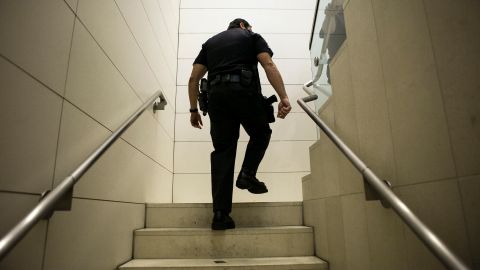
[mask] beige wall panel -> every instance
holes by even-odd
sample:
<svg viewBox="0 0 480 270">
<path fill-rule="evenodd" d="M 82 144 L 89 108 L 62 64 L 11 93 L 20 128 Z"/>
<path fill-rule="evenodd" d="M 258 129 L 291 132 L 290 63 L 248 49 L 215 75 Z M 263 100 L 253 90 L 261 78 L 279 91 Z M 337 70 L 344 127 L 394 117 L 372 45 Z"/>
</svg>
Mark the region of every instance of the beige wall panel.
<svg viewBox="0 0 480 270">
<path fill-rule="evenodd" d="M 428 226 L 451 248 L 453 252 L 461 257 L 467 264 L 471 264 L 471 259 L 468 241 L 467 231 L 457 179 L 440 181 L 398 188 L 398 194 L 419 218 Z M 442 269 L 441 264 L 438 260 L 409 229 L 405 226 L 405 230 L 406 246 L 409 268 L 430 269 Z"/>
<path fill-rule="evenodd" d="M 475 176 L 473 177 L 463 178 L 459 180 L 461 194 L 466 223 L 467 223 L 468 239 L 470 244 L 471 256 L 473 260 L 473 269 L 480 269 L 480 211 L 477 209 L 480 209 L 480 176 Z"/>
<path fill-rule="evenodd" d="M 214 150 L 213 146 L 211 142 L 176 142 L 174 151 L 174 170 L 175 174 L 188 173 L 210 173 L 210 153 Z M 237 155 L 239 154 L 237 149 Z"/>
<path fill-rule="evenodd" d="M 212 203 L 211 186 L 211 174 L 209 173 L 198 174 L 192 173 L 185 174 L 181 173 L 175 173 L 173 183 L 173 203 Z"/>
<path fill-rule="evenodd" d="M 124 141 L 120 138 L 97 162 L 82 178 L 75 188 L 75 195 L 99 199 L 118 200 L 137 202 L 171 202 L 171 190 L 172 172 L 166 169 Z M 61 181 L 104 141 L 111 134 L 108 130 L 66 102 L 64 109 L 55 176 L 57 184 Z"/>
<path fill-rule="evenodd" d="M 363 176 L 352 164 L 346 157 L 345 155 L 339 152 L 338 157 L 338 170 L 340 190 L 340 194 L 363 193 L 364 191 Z M 340 151 L 337 149 L 336 147 L 336 151 Z"/>
<path fill-rule="evenodd" d="M 315 0 L 298 0 L 294 2 L 287 0 L 264 0 L 260 1 L 250 0 L 246 0 L 241 2 L 230 0 L 205 0 L 201 1 L 195 0 L 181 0 L 181 8 L 238 8 L 271 9 L 315 9 Z"/>
<path fill-rule="evenodd" d="M 367 221 L 364 194 L 355 194 L 341 197 L 345 237 L 346 269 L 353 270 L 368 270 L 372 269 L 370 263 L 370 257 L 368 236 Z"/>
<path fill-rule="evenodd" d="M 328 248 L 329 252 L 326 258 L 329 263 L 329 269 L 333 270 L 337 270 L 346 269 L 346 259 L 345 234 L 341 197 L 332 197 L 325 200 L 327 230 Z"/>
<path fill-rule="evenodd" d="M 312 200 L 315 198 L 315 193 L 312 187 L 312 183 L 313 183 L 312 179 L 311 174 L 306 174 L 302 179 L 302 191 L 303 201 Z"/>
<path fill-rule="evenodd" d="M 70 101 L 79 107 L 84 111 L 112 130 L 116 128 L 128 118 L 141 104 L 139 99 L 134 92 L 97 45 L 82 25 L 78 22 L 76 25 L 65 97 Z"/>
<path fill-rule="evenodd" d="M 355 112 L 356 108 L 355 100 L 353 92 L 351 77 L 348 47 L 346 41 L 337 53 L 331 64 L 332 91 L 335 96 L 335 104 L 334 108 L 335 120 L 335 130 L 339 137 L 356 153 L 358 153 L 358 132 Z M 343 154 L 339 153 L 339 157 L 338 161 L 339 167 L 340 193 L 345 194 L 362 191 L 362 177 L 358 172 Z"/>
<path fill-rule="evenodd" d="M 373 201 L 371 202 L 365 202 L 366 208 L 368 235 L 371 256 L 370 257 L 371 269 L 376 269 L 380 270 L 385 269 L 398 270 L 421 269 L 414 266 L 414 268 L 407 267 L 407 262 L 406 246 L 404 236 L 404 230 L 409 228 L 403 227 L 403 221 L 390 209 L 385 209 L 379 201 Z"/>
<path fill-rule="evenodd" d="M 443 96 L 453 151 L 455 158 L 457 173 L 461 176 L 476 174 L 480 173 L 480 126 L 477 121 L 480 117 L 480 64 L 480 16 L 480 3 L 476 1 L 457 1 L 453 3 L 448 0 L 425 1 L 425 6 L 440 84 L 443 92 Z"/>
<path fill-rule="evenodd" d="M 372 8 L 370 1 L 362 0 L 352 2 L 345 11 L 346 26 L 348 39 L 348 43 L 350 63 L 353 95 L 355 100 L 355 113 L 357 122 L 359 143 L 358 146 L 358 154 L 371 169 L 380 177 L 390 181 L 396 185 L 395 165 L 388 107 L 384 85 L 382 66 L 379 50 L 374 18 Z"/>
<path fill-rule="evenodd" d="M 151 111 L 145 111 L 125 133 L 122 137 L 124 138 L 142 152 L 172 172 L 173 172 L 173 138 L 169 137 L 165 130 L 155 119 Z"/>
<path fill-rule="evenodd" d="M 302 85 L 311 80 L 311 69 L 310 71 L 311 59 L 279 59 L 274 57 L 273 59 L 280 73 L 285 84 L 291 84 Z M 258 66 L 261 84 L 269 84 L 266 74 L 263 68 L 262 69 L 260 64 Z"/>
<path fill-rule="evenodd" d="M 277 141 L 270 143 L 263 160 L 259 168 L 258 172 L 308 172 L 310 169 L 309 163 L 308 148 L 314 141 Z M 174 165 L 175 163 L 175 173 L 210 173 L 210 154 L 213 150 L 212 142 L 177 142 L 175 146 Z M 246 142 L 238 142 L 235 171 L 239 171 L 245 154 Z"/>
<path fill-rule="evenodd" d="M 328 127 L 332 129 L 335 128 L 335 96 L 331 96 L 325 104 L 320 108 L 319 113 L 320 117 Z M 326 136 L 325 133 L 323 136 L 327 137 Z"/>
<path fill-rule="evenodd" d="M 0 158 L 1 167 L 0 174 L 0 189 L 7 190 L 40 193 L 51 187 L 52 182 L 62 102 L 60 97 L 2 58 L 0 58 L 0 80 L 2 84 L 0 94 L 0 104 L 3 113 L 0 114 L 0 121 L 2 125 L 2 132 L 0 132 L 0 147 L 1 151 Z"/>
<path fill-rule="evenodd" d="M 207 142 L 211 141 L 210 130 L 210 121 L 209 116 L 202 116 L 202 122 L 203 124 L 202 129 L 193 128 L 190 122 L 190 113 L 176 113 L 175 132 L 175 141 L 178 142 L 198 142 L 200 141 Z M 242 132 L 240 140 L 244 141 L 245 134 Z"/>
<path fill-rule="evenodd" d="M 174 108 L 168 104 L 167 103 L 164 110 L 159 110 L 154 113 L 154 117 L 159 124 L 163 127 L 169 136 L 173 139 L 175 134 L 174 135 L 175 125 L 175 115 Z"/>
<path fill-rule="evenodd" d="M 176 53 L 178 49 L 178 38 L 180 7 L 180 0 L 171 1 L 173 0 L 157 0 L 159 6 L 164 19 L 167 30 L 169 35 L 170 41 L 174 48 L 174 52 Z"/>
<path fill-rule="evenodd" d="M 141 203 L 147 202 L 171 202 L 171 198 L 172 172 L 166 169 L 120 139 L 105 154 L 84 176 L 82 180 L 75 188 L 74 192 L 75 196 L 100 199 Z"/>
<path fill-rule="evenodd" d="M 132 255 L 133 231 L 144 227 L 144 218 L 145 206 L 141 204 L 135 204 L 89 200 L 74 199 L 71 212 L 57 212 L 50 221 L 48 235 L 44 269 L 67 269 L 71 270 L 98 269 L 115 269 L 119 265 L 131 259 Z"/>
<path fill-rule="evenodd" d="M 326 214 L 325 199 L 317 199 L 315 200 L 304 200 L 303 205 L 303 209 L 304 223 L 306 226 L 310 226 L 314 228 L 315 248 L 315 255 L 323 259 L 328 260 L 329 256 L 328 237 L 327 223 Z"/>
<path fill-rule="evenodd" d="M 257 178 L 265 182 L 268 188 L 268 193 L 262 194 L 252 194 L 245 190 L 240 190 L 234 186 L 233 191 L 233 202 L 275 202 L 302 201 L 302 192 L 300 182 L 302 177 L 306 173 L 258 173 Z M 199 203 L 212 202 L 211 191 L 211 174 L 174 174 L 173 199 L 173 203 Z M 239 173 L 234 173 L 234 182 Z"/>
<path fill-rule="evenodd" d="M 118 8 L 113 0 L 106 1 L 86 0 L 80 0 L 78 6 L 78 15 L 103 49 L 115 65 L 140 97 L 145 100 L 152 95 L 154 91 L 158 90 L 159 86 L 141 51 L 136 42 Z"/>
<path fill-rule="evenodd" d="M 169 68 L 166 62 L 164 54 L 157 40 L 154 32 L 141 1 L 118 0 L 116 1 L 126 21 L 148 62 L 149 66 L 153 71 L 162 91 L 169 104 L 174 107 L 175 93 L 175 82 L 174 78 L 175 72 Z"/>
<path fill-rule="evenodd" d="M 194 60 L 195 59 L 178 59 L 177 80 L 177 86 L 188 86 L 188 81 L 192 71 L 192 67 Z M 188 87 L 187 88 L 187 99 L 188 97 Z M 206 76 L 208 75 L 207 73 Z"/>
<path fill-rule="evenodd" d="M 72 35 L 74 19 L 74 15 L 64 1 L 58 0 L 35 1 L 23 0 L 0 1 L 0 43 L 0 53 L 10 59 L 61 95 L 64 93 L 65 81 Z"/>
<path fill-rule="evenodd" d="M 314 198 L 321 198 L 334 196 L 338 195 L 340 191 L 339 169 L 338 158 L 339 160 L 338 151 L 332 142 L 325 136 L 310 147 L 310 164 L 312 184 L 311 185 L 312 191 L 311 191 Z"/>
<path fill-rule="evenodd" d="M 451 177 L 455 175 L 455 171 L 444 109 L 429 35 L 422 1 L 383 1 L 373 0 L 373 7 L 382 57 L 395 153 L 397 174 L 399 183 L 415 183 L 434 179 Z"/>
<path fill-rule="evenodd" d="M 142 4 L 144 5 L 147 15 L 155 33 L 157 40 L 158 41 L 167 61 L 167 64 L 170 68 L 170 70 L 175 71 L 177 70 L 177 47 L 173 44 L 168 32 L 167 27 L 165 20 L 162 14 L 158 0 L 142 0 Z"/>
<path fill-rule="evenodd" d="M 65 101 L 63 108 L 60 133 L 59 138 L 56 164 L 55 171 L 55 183 L 57 184 L 70 174 L 75 169 L 96 149 L 111 135 L 111 132 L 93 119 L 86 115 L 70 103 Z"/>
<path fill-rule="evenodd" d="M 0 269 L 5 270 L 42 270 L 42 265 L 43 255 L 47 226 L 47 222 L 43 220 L 33 227 L 33 228 L 9 253 L 0 263 Z M 39 196 L 20 194 L 6 193 L 0 192 L 0 221 L 0 235 L 2 237 L 26 215 L 38 202 Z"/>
<path fill-rule="evenodd" d="M 181 9 L 180 13 L 181 19 L 179 33 L 215 33 L 226 30 L 229 23 L 235 18 L 243 18 L 253 25 L 253 31 L 261 34 L 270 33 L 302 33 L 309 34 L 311 30 L 312 20 L 314 13 L 314 7 L 310 10 L 285 10 L 263 9 L 208 9 Z M 199 21 L 198 18 L 204 18 Z M 283 27 L 278 27 L 280 25 Z"/>
</svg>

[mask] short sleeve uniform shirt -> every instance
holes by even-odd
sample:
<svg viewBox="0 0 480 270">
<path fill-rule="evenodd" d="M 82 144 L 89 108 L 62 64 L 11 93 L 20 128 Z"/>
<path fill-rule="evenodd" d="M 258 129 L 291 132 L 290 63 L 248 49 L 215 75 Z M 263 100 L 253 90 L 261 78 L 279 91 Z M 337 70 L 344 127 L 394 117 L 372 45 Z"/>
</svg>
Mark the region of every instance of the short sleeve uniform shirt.
<svg viewBox="0 0 480 270">
<path fill-rule="evenodd" d="M 267 52 L 271 56 L 273 56 L 273 52 L 261 35 L 257 34 L 245 29 L 237 28 L 232 28 L 216 35 L 209 39 L 203 44 L 200 52 L 193 64 L 201 64 L 207 67 L 209 79 L 218 74 L 234 73 L 242 68 L 249 68 L 258 64 L 257 55 L 263 52 Z"/>
</svg>

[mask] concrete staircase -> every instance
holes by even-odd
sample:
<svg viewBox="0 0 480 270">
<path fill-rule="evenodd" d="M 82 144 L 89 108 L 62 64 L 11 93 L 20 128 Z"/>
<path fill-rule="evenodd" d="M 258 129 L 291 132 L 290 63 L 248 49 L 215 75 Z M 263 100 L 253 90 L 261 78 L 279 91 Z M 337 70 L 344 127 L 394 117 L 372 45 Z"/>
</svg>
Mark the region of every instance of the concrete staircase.
<svg viewBox="0 0 480 270">
<path fill-rule="evenodd" d="M 325 262 L 314 256 L 313 228 L 303 226 L 302 209 L 302 203 L 293 203 L 242 203 L 234 204 L 231 216 L 236 222 L 236 229 L 223 231 L 211 231 L 210 226 L 212 215 L 212 204 L 148 204 L 146 214 L 146 228 L 134 231 L 134 259 L 119 267 L 120 270 L 149 269 L 196 269 L 200 270 L 215 269 L 240 269 L 244 270 L 267 269 L 271 270 L 320 269 L 329 269 Z"/>
</svg>

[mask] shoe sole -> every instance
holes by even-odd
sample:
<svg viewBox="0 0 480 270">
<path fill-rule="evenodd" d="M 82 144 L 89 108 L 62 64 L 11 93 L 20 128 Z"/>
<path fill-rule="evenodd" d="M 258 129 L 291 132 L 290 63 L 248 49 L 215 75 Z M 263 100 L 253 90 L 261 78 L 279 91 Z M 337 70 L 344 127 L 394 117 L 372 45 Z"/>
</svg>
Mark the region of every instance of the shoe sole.
<svg viewBox="0 0 480 270">
<path fill-rule="evenodd" d="M 223 224 L 212 223 L 211 229 L 214 230 L 220 230 L 235 229 L 235 225 L 229 224 L 225 224 L 221 223 Z"/>
<path fill-rule="evenodd" d="M 241 182 L 237 181 L 236 183 L 236 187 L 243 190 L 246 189 L 251 193 L 254 194 L 261 194 L 269 192 L 267 191 L 269 190 L 265 187 L 266 188 L 259 187 L 249 184 L 248 184 Z"/>
<path fill-rule="evenodd" d="M 267 191 L 269 190 L 265 188 L 265 189 L 256 190 L 255 188 L 251 188 L 247 189 L 250 193 L 255 194 L 261 194 L 269 192 Z"/>
</svg>

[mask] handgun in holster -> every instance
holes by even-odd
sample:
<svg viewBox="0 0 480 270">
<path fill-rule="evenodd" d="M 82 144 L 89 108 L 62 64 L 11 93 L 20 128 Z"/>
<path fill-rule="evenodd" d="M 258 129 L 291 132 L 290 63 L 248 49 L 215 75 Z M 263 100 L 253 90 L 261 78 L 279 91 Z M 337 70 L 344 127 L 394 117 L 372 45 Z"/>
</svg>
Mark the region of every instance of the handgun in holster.
<svg viewBox="0 0 480 270">
<path fill-rule="evenodd" d="M 204 117 L 208 112 L 208 83 L 207 79 L 203 78 L 202 77 L 200 84 L 200 91 L 198 96 L 198 100 L 200 109 L 203 113 Z"/>
<path fill-rule="evenodd" d="M 265 109 L 267 117 L 268 123 L 272 123 L 275 122 L 275 118 L 274 111 L 273 103 L 278 101 L 277 97 L 274 95 L 273 95 L 269 97 L 263 96 L 263 105 Z"/>
</svg>

